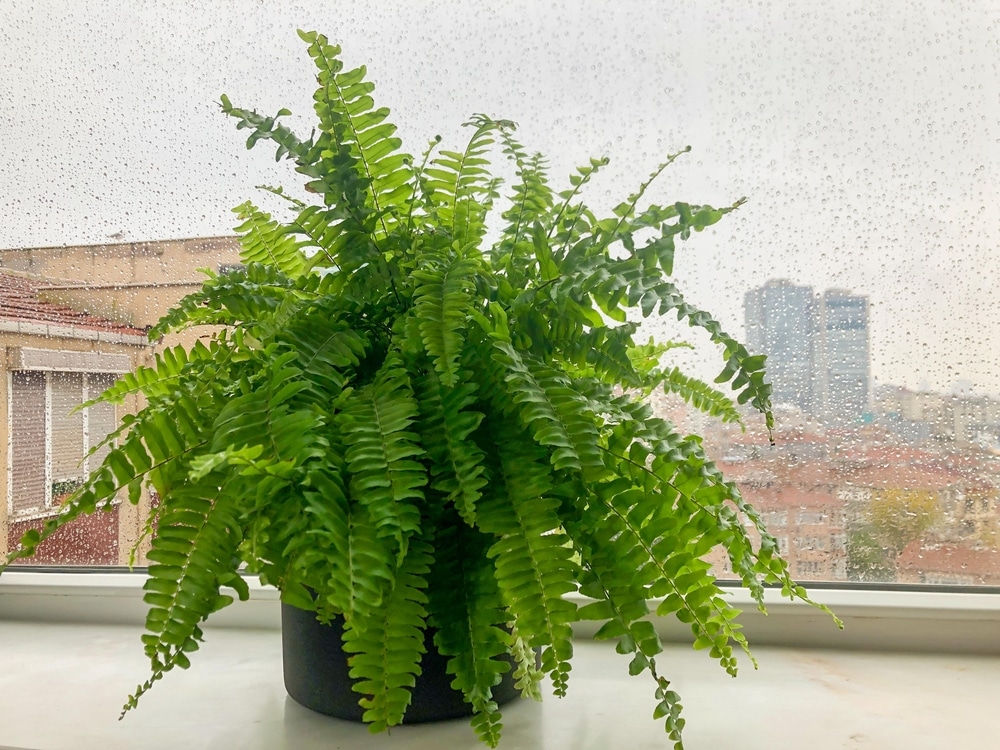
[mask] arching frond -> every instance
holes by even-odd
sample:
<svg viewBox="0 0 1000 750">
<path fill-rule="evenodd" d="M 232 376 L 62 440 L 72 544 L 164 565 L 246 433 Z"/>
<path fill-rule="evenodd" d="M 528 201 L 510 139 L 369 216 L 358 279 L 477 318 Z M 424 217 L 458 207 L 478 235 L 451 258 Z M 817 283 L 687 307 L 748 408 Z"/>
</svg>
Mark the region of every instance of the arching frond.
<svg viewBox="0 0 1000 750">
<path fill-rule="evenodd" d="M 406 557 L 410 537 L 420 529 L 420 512 L 418 504 L 424 497 L 423 488 L 428 481 L 424 467 L 415 459 L 423 453 L 417 442 L 417 435 L 410 431 L 418 412 L 406 372 L 394 362 L 389 361 L 379 372 L 374 383 L 360 387 L 348 399 L 344 399 L 343 409 L 336 418 L 346 449 L 345 455 L 351 476 L 350 493 L 368 512 L 380 538 L 392 539 L 399 561 Z"/>
<path fill-rule="evenodd" d="M 454 509 L 444 508 L 435 519 L 437 529 L 435 541 L 436 559 L 431 573 L 428 604 L 429 622 L 436 630 L 434 643 L 440 653 L 448 658 L 448 673 L 454 676 L 452 686 L 461 692 L 473 710 L 472 725 L 480 739 L 491 747 L 497 747 L 502 727 L 499 710 L 491 692 L 510 666 L 501 657 L 508 652 L 508 635 L 502 629 L 507 623 L 504 604 L 487 553 L 493 539 L 461 522 Z"/>
<path fill-rule="evenodd" d="M 420 659 L 425 650 L 424 639 L 427 577 L 432 561 L 430 544 L 414 538 L 380 609 L 357 614 L 347 621 L 344 633 L 344 650 L 351 655 L 350 676 L 356 681 L 352 689 L 361 695 L 360 706 L 365 709 L 363 718 L 373 732 L 382 731 L 402 722 L 416 677 L 420 672 Z"/>
<path fill-rule="evenodd" d="M 259 210 L 249 200 L 233 210 L 242 223 L 234 229 L 240 235 L 241 251 L 240 256 L 243 263 L 262 263 L 269 264 L 290 277 L 298 276 L 306 266 L 306 259 L 302 252 L 303 244 L 294 234 L 294 229 L 285 224 L 273 220 L 270 215 Z"/>
<path fill-rule="evenodd" d="M 394 136 L 397 127 L 386 121 L 389 109 L 375 107 L 371 95 L 375 86 L 366 80 L 365 66 L 344 72 L 340 46 L 331 45 L 325 36 L 312 32 L 299 32 L 300 37 L 309 44 L 308 51 L 317 66 L 319 87 L 313 100 L 322 131 L 331 137 L 331 168 L 310 184 L 313 189 L 326 195 L 327 205 L 337 205 L 348 211 L 359 224 L 369 229 L 376 244 L 390 233 L 393 226 L 405 220 L 412 192 L 411 156 L 397 152 L 402 142 Z"/>
<path fill-rule="evenodd" d="M 484 415 L 475 409 L 477 392 L 475 385 L 467 381 L 457 388 L 447 388 L 433 372 L 429 372 L 414 383 L 420 414 L 418 428 L 432 464 L 431 487 L 451 502 L 468 525 L 473 526 L 475 522 L 475 507 L 487 482 L 484 463 L 485 453 L 470 437 L 480 424 Z"/>
<path fill-rule="evenodd" d="M 126 702 L 121 715 L 136 706 L 138 700 L 164 674 L 175 667 L 188 668 L 190 664 L 187 654 L 198 649 L 204 634 L 199 626 L 210 614 L 232 603 L 232 597 L 220 593 L 220 585 L 236 586 L 242 600 L 250 597 L 247 585 L 231 569 L 229 558 L 234 555 L 243 537 L 230 487 L 222 477 L 205 483 L 188 482 L 172 490 L 174 502 L 171 508 L 159 514 L 157 533 L 148 556 L 151 561 L 148 578 L 144 585 L 144 601 L 150 606 L 145 625 L 147 633 L 141 637 L 152 666 L 152 675 Z M 221 557 L 220 552 L 229 552 L 228 557 Z"/>
<path fill-rule="evenodd" d="M 475 274 L 479 264 L 475 259 L 425 256 L 423 264 L 412 272 L 412 276 L 417 284 L 413 297 L 413 307 L 423 344 L 445 386 L 450 387 L 456 385 L 464 331 L 468 325 L 469 309 Z"/>
<path fill-rule="evenodd" d="M 515 162 L 519 180 L 514 186 L 509 208 L 501 217 L 507 222 L 492 252 L 494 266 L 521 284 L 527 278 L 537 278 L 530 274 L 525 274 L 524 264 L 534 253 L 535 243 L 532 238 L 539 235 L 553 204 L 553 195 L 546 178 L 544 157 L 539 153 L 528 157 L 520 143 L 515 140 L 509 129 L 500 131 L 499 136 L 503 144 L 504 153 Z"/>
<path fill-rule="evenodd" d="M 724 422 L 743 424 L 742 418 L 733 402 L 725 396 L 701 381 L 684 374 L 675 366 L 662 374 L 663 389 L 665 393 L 678 395 L 694 407 L 703 412 L 712 416 L 718 417 Z"/>
<path fill-rule="evenodd" d="M 495 448 L 499 461 L 488 489 L 478 504 L 477 526 L 485 532 L 497 537 L 488 554 L 494 558 L 497 584 L 521 636 L 529 646 L 541 648 L 541 669 L 551 677 L 555 694 L 564 696 L 567 687 L 572 651 L 572 631 L 569 625 L 576 617 L 576 606 L 562 596 L 575 588 L 576 571 L 570 556 L 570 550 L 557 513 L 558 501 L 549 495 L 551 488 L 550 473 L 541 462 L 545 458 L 527 444 L 517 443 L 508 430 L 499 425 L 489 425 L 496 436 Z"/>
<path fill-rule="evenodd" d="M 515 124 L 506 120 L 494 120 L 482 114 L 476 114 L 464 125 L 476 128 L 464 152 L 441 151 L 430 167 L 423 170 L 423 183 L 430 197 L 438 223 L 461 248 L 478 241 L 484 236 L 487 204 L 491 203 L 495 185 L 489 176 L 487 154 L 495 132 L 512 129 Z"/>
</svg>

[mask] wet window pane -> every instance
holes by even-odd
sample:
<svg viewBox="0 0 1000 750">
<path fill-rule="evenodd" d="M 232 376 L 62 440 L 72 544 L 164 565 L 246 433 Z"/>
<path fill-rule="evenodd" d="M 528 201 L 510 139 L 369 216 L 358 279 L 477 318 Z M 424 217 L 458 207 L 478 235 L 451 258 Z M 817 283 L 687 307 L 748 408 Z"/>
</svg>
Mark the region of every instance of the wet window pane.
<svg viewBox="0 0 1000 750">
<path fill-rule="evenodd" d="M 288 124 L 309 136 L 314 71 L 294 28 L 319 29 L 343 46 L 348 62 L 367 65 L 410 153 L 439 133 L 451 147 L 465 137 L 461 125 L 475 111 L 515 120 L 520 142 L 547 155 L 552 184 L 561 190 L 574 167 L 595 156 L 611 158 L 585 197 L 607 213 L 668 154 L 691 144 L 693 152 L 670 168 L 651 191 L 651 200 L 746 205 L 676 248 L 677 283 L 691 304 L 709 310 L 753 352 L 767 352 L 777 424 L 772 447 L 759 419 L 747 413 L 747 431 L 706 418 L 675 398 L 653 394 L 652 405 L 682 430 L 704 433 L 710 454 L 760 512 L 799 579 L 1000 585 L 1000 320 L 998 314 L 1000 211 L 995 197 L 1000 171 L 1000 6 L 979 0 L 883 4 L 858 1 L 753 3 L 723 1 L 531 3 L 338 4 L 149 2 L 124 12 L 103 2 L 40 3 L 0 6 L 0 80 L 6 82 L 0 125 L 0 343 L 4 349 L 5 500 L 0 503 L 0 549 L 46 515 L 107 450 L 85 458 L 136 404 L 68 412 L 153 356 L 141 335 L 170 305 L 198 286 L 200 268 L 238 268 L 231 208 L 251 197 L 270 212 L 284 211 L 282 200 L 254 190 L 261 183 L 299 189 L 300 177 L 262 148 L 250 152 L 216 104 L 224 91 L 236 103 L 270 113 L 289 107 Z M 150 498 L 124 504 L 91 520 L 46 561 L 120 563 L 141 530 Z M 672 350 L 665 361 L 711 383 L 722 367 L 719 352 Z M 687 340 L 691 331 L 671 320 L 646 320 L 642 330 L 663 339 Z M 721 577 L 732 575 L 722 557 L 712 559 Z M 193 344 L 195 334 L 157 345 Z"/>
</svg>

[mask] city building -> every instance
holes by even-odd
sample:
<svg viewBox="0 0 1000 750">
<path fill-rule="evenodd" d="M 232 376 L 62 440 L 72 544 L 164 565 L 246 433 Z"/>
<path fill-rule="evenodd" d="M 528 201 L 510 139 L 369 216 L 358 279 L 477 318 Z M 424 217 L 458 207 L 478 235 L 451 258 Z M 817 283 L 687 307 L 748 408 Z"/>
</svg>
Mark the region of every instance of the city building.
<svg viewBox="0 0 1000 750">
<path fill-rule="evenodd" d="M 871 409 L 870 394 L 869 319 L 867 298 L 844 290 L 829 289 L 818 300 L 817 330 L 814 360 L 817 366 L 815 377 L 818 414 L 827 421 L 853 424 L 867 417 Z"/>
<path fill-rule="evenodd" d="M 198 269 L 218 271 L 239 261 L 239 245 L 235 236 L 141 243 L 0 250 L 0 413 L 0 431 L 8 449 L 0 452 L 0 469 L 6 477 L 0 499 L 0 555 L 11 549 L 26 530 L 39 527 L 57 512 L 61 502 L 101 460 L 106 447 L 87 457 L 118 424 L 123 415 L 140 407 L 135 397 L 117 408 L 105 404 L 74 412 L 75 407 L 99 394 L 123 374 L 152 363 L 155 352 L 164 346 L 191 345 L 200 332 L 195 330 L 150 343 L 145 332 L 182 297 L 197 290 L 205 277 Z M 72 564 L 126 564 L 130 548 L 140 536 L 149 512 L 150 498 L 145 495 L 137 507 L 123 502 L 105 513 L 79 518 L 41 546 L 33 562 Z"/>
<path fill-rule="evenodd" d="M 779 553 L 788 561 L 790 572 L 794 578 L 802 580 L 847 580 L 847 535 L 845 505 L 837 490 L 837 478 L 824 465 L 813 462 L 790 465 L 785 459 L 774 457 L 763 460 L 724 460 L 716 463 L 730 481 L 735 481 L 744 499 L 753 505 L 760 514 L 768 530 L 776 539 Z M 726 555 L 715 549 L 707 558 L 719 578 L 733 578 L 734 574 Z M 759 534 L 749 525 L 747 530 L 755 545 L 759 542 Z"/>
<path fill-rule="evenodd" d="M 767 352 L 767 369 L 772 385 L 772 401 L 777 405 L 793 405 L 810 415 L 816 412 L 815 394 L 817 307 L 811 287 L 795 285 L 784 279 L 770 281 L 746 293 L 744 301 L 747 347 L 753 353 Z"/>
<path fill-rule="evenodd" d="M 116 427 L 121 415 L 114 406 L 103 404 L 84 411 L 71 411 L 115 382 L 116 377 L 149 362 L 151 351 L 145 330 L 44 300 L 36 280 L 0 270 L 0 433 L 8 449 L 0 452 L 0 471 L 6 479 L 0 491 L 0 554 L 12 548 L 25 531 L 36 528 L 58 512 L 62 498 L 82 482 L 89 469 L 104 457 L 105 448 L 88 457 Z M 138 538 L 139 520 L 136 508 L 115 506 L 108 512 L 85 518 L 63 530 L 39 550 L 38 562 L 120 564 L 119 549 L 125 549 Z"/>
<path fill-rule="evenodd" d="M 925 544 L 918 540 L 905 547 L 897 562 L 897 580 L 901 583 L 978 586 L 1000 586 L 1000 549 L 969 544 Z"/>
<path fill-rule="evenodd" d="M 786 279 L 772 280 L 745 293 L 744 305 L 747 345 L 752 353 L 767 353 L 767 371 L 773 386 L 772 399 L 775 405 L 797 406 L 805 415 L 820 418 L 830 424 L 856 424 L 869 419 L 871 410 L 868 299 L 837 288 L 828 290 L 821 295 L 815 295 L 812 287 L 796 285 Z"/>
<path fill-rule="evenodd" d="M 110 244 L 56 247 L 0 249 L 0 270 L 8 270 L 36 280 L 41 299 L 140 328 L 152 327 L 178 300 L 200 288 L 205 276 L 201 269 L 217 272 L 240 262 L 238 239 L 234 236 Z M 198 333 L 167 337 L 159 346 L 192 345 Z"/>
</svg>

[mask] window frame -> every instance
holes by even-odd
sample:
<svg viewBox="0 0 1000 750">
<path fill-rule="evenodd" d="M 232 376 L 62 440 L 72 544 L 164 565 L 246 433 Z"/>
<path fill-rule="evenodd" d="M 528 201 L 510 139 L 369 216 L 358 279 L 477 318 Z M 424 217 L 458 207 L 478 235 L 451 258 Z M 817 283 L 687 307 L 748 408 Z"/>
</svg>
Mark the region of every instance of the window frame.
<svg viewBox="0 0 1000 750">
<path fill-rule="evenodd" d="M 845 622 L 845 630 L 838 630 L 829 616 L 802 602 L 784 600 L 776 589 L 767 598 L 768 616 L 761 614 L 747 591 L 730 582 L 719 581 L 726 597 L 742 610 L 741 623 L 751 646 L 769 646 L 939 653 L 1000 654 L 1000 587 L 956 586 L 909 584 L 856 584 L 810 583 L 813 598 L 829 606 Z M 145 620 L 146 606 L 142 600 L 145 568 L 96 568 L 76 569 L 52 566 L 18 566 L 0 575 L 0 620 L 70 623 L 98 623 L 141 627 Z M 251 594 L 248 602 L 238 602 L 212 615 L 205 625 L 210 628 L 252 628 L 272 630 L 280 629 L 279 592 L 245 575 Z M 690 627 L 671 617 L 651 617 L 663 641 L 690 643 Z M 599 623 L 586 621 L 574 625 L 575 638 L 592 638 Z M 569 594 L 570 599 L 584 604 L 585 598 Z"/>
</svg>

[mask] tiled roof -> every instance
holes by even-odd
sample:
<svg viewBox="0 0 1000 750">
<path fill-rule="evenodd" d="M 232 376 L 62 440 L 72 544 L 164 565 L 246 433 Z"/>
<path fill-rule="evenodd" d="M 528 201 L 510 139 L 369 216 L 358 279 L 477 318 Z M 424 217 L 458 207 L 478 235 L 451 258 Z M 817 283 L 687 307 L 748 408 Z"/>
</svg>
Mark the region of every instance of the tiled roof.
<svg viewBox="0 0 1000 750">
<path fill-rule="evenodd" d="M 100 331 L 126 335 L 145 336 L 145 330 L 101 317 L 96 316 L 62 305 L 45 301 L 39 295 L 39 290 L 44 288 L 44 283 L 28 278 L 0 270 L 0 321 L 36 323 Z"/>
<path fill-rule="evenodd" d="M 844 484 L 873 489 L 928 490 L 942 490 L 963 484 L 963 476 L 955 472 L 926 466 L 914 466 L 901 464 L 886 466 L 867 466 L 845 475 Z"/>
<path fill-rule="evenodd" d="M 781 484 L 770 486 L 756 486 L 752 484 L 744 485 L 740 484 L 740 490 L 743 498 L 759 509 L 768 510 L 783 508 L 814 509 L 833 509 L 844 508 L 845 502 L 838 495 L 823 488 L 805 487 Z"/>
</svg>

